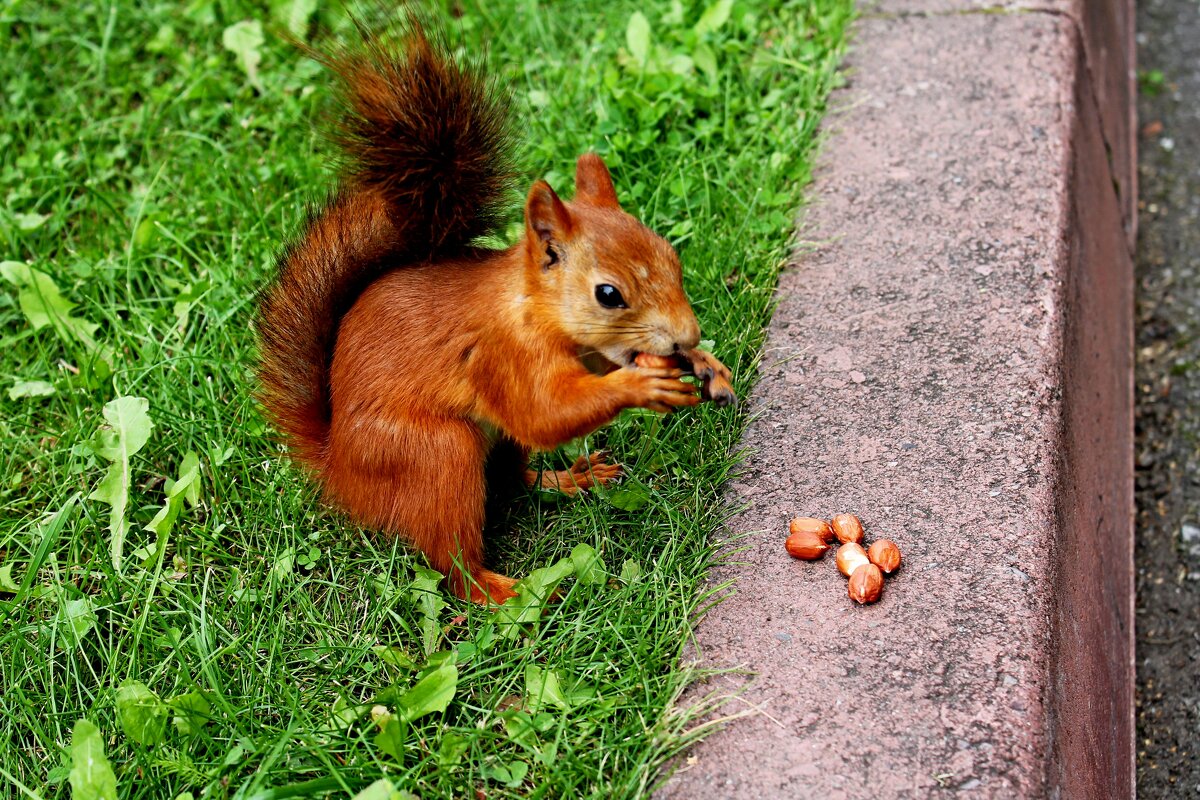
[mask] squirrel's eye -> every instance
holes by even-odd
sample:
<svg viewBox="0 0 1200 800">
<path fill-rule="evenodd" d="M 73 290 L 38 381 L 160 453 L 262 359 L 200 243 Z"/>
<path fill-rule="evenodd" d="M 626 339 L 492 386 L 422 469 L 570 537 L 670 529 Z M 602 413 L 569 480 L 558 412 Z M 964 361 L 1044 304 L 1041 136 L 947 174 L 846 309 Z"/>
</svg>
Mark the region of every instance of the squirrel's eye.
<svg viewBox="0 0 1200 800">
<path fill-rule="evenodd" d="M 607 284 L 601 284 L 596 286 L 595 291 L 595 296 L 598 302 L 604 307 L 613 309 L 624 308 L 628 307 L 622 295 L 614 286 Z"/>
</svg>

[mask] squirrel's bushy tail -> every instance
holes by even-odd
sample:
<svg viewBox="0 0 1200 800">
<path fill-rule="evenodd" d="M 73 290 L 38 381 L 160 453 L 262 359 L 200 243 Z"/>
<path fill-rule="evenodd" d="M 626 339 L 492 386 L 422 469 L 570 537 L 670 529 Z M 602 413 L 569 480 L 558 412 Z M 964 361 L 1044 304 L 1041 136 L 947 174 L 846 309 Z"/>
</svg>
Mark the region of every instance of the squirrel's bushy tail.
<svg viewBox="0 0 1200 800">
<path fill-rule="evenodd" d="M 280 256 L 278 276 L 260 297 L 258 319 L 260 402 L 300 463 L 320 471 L 330 423 L 329 367 L 339 321 L 368 283 L 391 268 L 453 255 L 498 225 L 502 201 L 512 181 L 511 136 L 505 98 L 477 65 L 455 61 L 442 41 L 430 37 L 416 17 L 410 17 L 406 33 L 397 40 L 368 39 L 355 48 L 309 53 L 332 71 L 340 86 L 340 115 L 332 132 L 345 157 L 340 187 L 332 200 L 311 217 L 301 234 Z"/>
</svg>

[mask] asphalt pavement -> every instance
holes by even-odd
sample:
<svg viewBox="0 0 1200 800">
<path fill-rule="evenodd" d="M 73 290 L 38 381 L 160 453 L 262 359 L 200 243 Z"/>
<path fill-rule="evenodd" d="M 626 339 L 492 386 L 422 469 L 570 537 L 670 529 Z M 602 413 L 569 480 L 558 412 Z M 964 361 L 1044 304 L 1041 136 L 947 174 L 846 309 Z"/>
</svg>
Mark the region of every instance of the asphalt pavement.
<svg viewBox="0 0 1200 800">
<path fill-rule="evenodd" d="M 1142 0 L 1137 9 L 1140 92 L 1138 290 L 1137 457 L 1137 767 L 1139 796 L 1147 798 L 1200 797 L 1200 3 L 1195 0 Z"/>
</svg>

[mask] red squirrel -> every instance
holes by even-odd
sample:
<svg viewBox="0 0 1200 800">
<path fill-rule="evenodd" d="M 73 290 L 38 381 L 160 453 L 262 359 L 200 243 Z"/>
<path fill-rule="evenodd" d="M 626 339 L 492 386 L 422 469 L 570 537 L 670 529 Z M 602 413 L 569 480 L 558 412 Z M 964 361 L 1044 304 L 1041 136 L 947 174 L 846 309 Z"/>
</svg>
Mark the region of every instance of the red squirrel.
<svg viewBox="0 0 1200 800">
<path fill-rule="evenodd" d="M 607 167 L 591 152 L 577 159 L 575 199 L 565 203 L 543 179 L 532 184 L 524 206 L 524 234 L 516 244 L 501 251 L 477 246 L 479 237 L 496 232 L 513 174 L 507 100 L 479 68 L 453 59 L 446 45 L 413 20 L 399 41 L 367 40 L 360 48 L 314 54 L 339 80 L 343 113 L 334 133 L 346 161 L 337 191 L 281 254 L 277 277 L 259 297 L 259 401 L 293 456 L 319 483 L 324 499 L 367 527 L 399 535 L 421 551 L 461 598 L 498 604 L 513 596 L 512 579 L 485 568 L 483 534 L 489 456 L 502 445 L 518 456 L 512 468 L 527 487 L 537 485 L 571 494 L 616 479 L 620 468 L 594 456 L 559 472 L 539 474 L 527 467 L 529 452 L 549 450 L 593 431 L 629 407 L 663 412 L 700 403 L 696 386 L 680 379 L 688 371 L 703 377 L 720 405 L 732 401 L 727 368 L 697 347 L 701 330 L 683 289 L 680 261 L 670 244 L 621 209 Z"/>
</svg>

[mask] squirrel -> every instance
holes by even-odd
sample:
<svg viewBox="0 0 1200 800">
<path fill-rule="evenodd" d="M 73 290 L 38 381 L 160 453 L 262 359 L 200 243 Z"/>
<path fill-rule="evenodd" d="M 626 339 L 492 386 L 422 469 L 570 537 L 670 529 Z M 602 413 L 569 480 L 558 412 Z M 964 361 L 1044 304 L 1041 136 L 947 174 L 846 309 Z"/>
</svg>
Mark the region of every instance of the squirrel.
<svg viewBox="0 0 1200 800">
<path fill-rule="evenodd" d="M 703 378 L 703 394 L 723 405 L 733 401 L 728 368 L 698 347 L 700 327 L 683 289 L 680 260 L 669 243 L 620 208 L 608 168 L 594 152 L 577 159 L 575 199 L 565 203 L 543 179 L 532 184 L 524 204 L 524 235 L 504 251 L 478 246 L 479 237 L 496 233 L 514 177 L 512 128 L 504 95 L 478 64 L 453 57 L 445 43 L 412 17 L 402 37 L 388 41 L 367 37 L 360 47 L 311 53 L 338 81 L 342 112 L 333 132 L 345 160 L 337 189 L 279 256 L 277 276 L 258 297 L 258 401 L 292 454 L 319 485 L 324 499 L 363 526 L 398 535 L 422 552 L 462 599 L 498 604 L 513 596 L 514 580 L 485 568 L 483 536 L 491 461 L 507 451 L 508 478 L 569 494 L 615 481 L 621 468 L 596 455 L 578 460 L 569 470 L 539 473 L 527 468 L 530 452 L 550 450 L 612 421 L 622 409 L 645 408 L 663 412 L 700 403 L 697 386 L 680 378 L 689 372 Z"/>
</svg>

